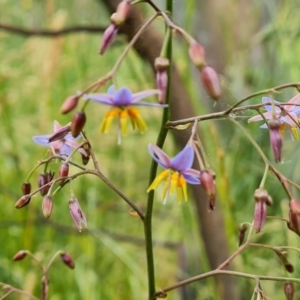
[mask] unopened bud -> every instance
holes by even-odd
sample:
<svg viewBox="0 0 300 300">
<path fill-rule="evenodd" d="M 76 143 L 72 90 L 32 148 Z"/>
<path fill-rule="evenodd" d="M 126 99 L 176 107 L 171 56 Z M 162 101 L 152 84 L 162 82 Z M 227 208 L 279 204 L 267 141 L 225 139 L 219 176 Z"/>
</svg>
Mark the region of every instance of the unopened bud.
<svg viewBox="0 0 300 300">
<path fill-rule="evenodd" d="M 266 203 L 268 206 L 272 206 L 273 204 L 273 200 L 271 196 L 269 194 L 266 201 Z"/>
<path fill-rule="evenodd" d="M 289 282 L 288 282 L 284 284 L 284 293 L 287 300 L 293 300 L 294 294 L 294 287 L 293 283 Z"/>
<path fill-rule="evenodd" d="M 240 224 L 239 229 L 239 234 L 238 238 L 239 242 L 238 241 L 238 246 L 241 246 L 243 243 L 245 235 L 245 231 L 246 232 L 248 228 L 246 224 Z"/>
<path fill-rule="evenodd" d="M 31 193 L 31 183 L 29 182 L 24 182 L 22 185 L 22 191 L 23 195 L 26 195 Z"/>
<path fill-rule="evenodd" d="M 84 112 L 82 111 L 78 111 L 73 117 L 71 124 L 71 133 L 74 138 L 75 138 L 79 135 L 83 128 L 85 124 L 86 120 L 86 116 Z"/>
<path fill-rule="evenodd" d="M 110 19 L 112 23 L 113 23 L 118 26 L 122 25 L 126 20 L 129 14 L 131 9 L 131 5 L 129 1 L 127 0 L 122 0 L 124 1 L 120 2 L 118 6 L 117 5 L 116 13 L 113 14 Z"/>
<path fill-rule="evenodd" d="M 21 260 L 25 258 L 27 254 L 27 251 L 23 250 L 18 251 L 14 256 L 13 259 L 14 261 L 18 261 Z"/>
<path fill-rule="evenodd" d="M 42 202 L 42 209 L 44 217 L 48 219 L 51 215 L 53 206 L 53 202 L 51 197 L 47 195 L 48 196 L 45 196 Z"/>
<path fill-rule="evenodd" d="M 74 261 L 73 260 L 70 254 L 66 253 L 67 252 L 62 252 L 60 255 L 62 260 L 64 264 L 68 266 L 69 268 L 74 269 L 75 267 Z"/>
<path fill-rule="evenodd" d="M 59 178 L 63 177 L 67 177 L 69 173 L 69 164 L 67 163 L 62 163 L 60 167 L 58 173 Z M 61 186 L 63 184 L 65 180 L 63 178 L 60 182 Z"/>
<path fill-rule="evenodd" d="M 189 55 L 191 60 L 196 66 L 198 68 L 201 70 L 205 65 L 205 53 L 204 49 L 199 43 L 195 42 L 194 42 L 190 45 L 189 50 Z"/>
<path fill-rule="evenodd" d="M 71 125 L 70 127 L 70 123 L 68 123 L 68 124 L 62 127 L 51 135 L 50 136 L 48 139 L 49 142 L 52 142 L 63 139 L 70 131 Z"/>
<path fill-rule="evenodd" d="M 282 150 L 283 144 L 282 140 L 282 136 L 280 132 L 280 127 L 281 123 L 279 119 L 275 118 L 273 118 L 269 120 L 269 125 L 270 141 L 271 147 L 272 149 L 275 162 L 277 163 L 281 161 Z"/>
<path fill-rule="evenodd" d="M 18 200 L 15 204 L 15 208 L 19 209 L 20 208 L 27 206 L 30 202 L 31 198 L 29 195 L 23 195 L 22 197 L 18 199 Z"/>
<path fill-rule="evenodd" d="M 118 32 L 118 27 L 116 24 L 112 23 L 111 23 L 108 28 L 104 32 L 99 52 L 102 56 L 104 53 L 111 44 L 113 41 Z"/>
<path fill-rule="evenodd" d="M 256 233 L 259 233 L 262 229 L 264 225 L 266 218 L 267 214 L 266 207 L 266 203 L 268 199 L 268 195 L 267 191 L 262 188 L 258 188 L 260 189 L 255 190 L 254 196 L 255 200 L 254 217 L 254 227 L 256 231 Z"/>
<path fill-rule="evenodd" d="M 40 193 L 43 197 L 44 196 L 48 193 L 50 186 L 50 184 L 49 184 L 52 180 L 54 176 L 54 173 L 52 172 L 47 172 L 49 173 L 41 174 L 39 175 L 38 180 L 38 186 L 40 189 Z"/>
<path fill-rule="evenodd" d="M 78 105 L 79 97 L 80 96 L 73 95 L 68 97 L 67 97 L 63 103 L 60 109 L 61 113 L 64 114 L 68 113 L 74 109 Z"/>
<path fill-rule="evenodd" d="M 87 143 L 83 145 L 82 149 L 84 150 L 85 154 L 83 153 L 81 153 L 82 163 L 83 165 L 87 165 L 90 159 L 91 154 L 90 149 L 90 145 Z"/>
<path fill-rule="evenodd" d="M 157 57 L 155 60 L 156 77 L 156 83 L 157 89 L 159 89 L 161 93 L 158 95 L 158 99 L 160 104 L 164 104 L 165 103 L 167 87 L 168 83 L 168 74 L 167 74 L 169 66 L 169 61 L 167 58 L 163 57 Z"/>
<path fill-rule="evenodd" d="M 280 260 L 281 262 L 284 266 L 287 272 L 292 273 L 294 272 L 294 268 L 292 264 L 288 261 L 287 256 L 287 252 L 283 251 L 281 251 L 275 250 L 275 252 Z"/>
<path fill-rule="evenodd" d="M 209 203 L 209 207 L 212 211 L 215 207 L 215 204 L 216 190 L 215 182 L 214 178 L 215 174 L 212 170 L 208 169 L 206 170 L 204 170 L 200 171 L 200 175 L 199 177 L 201 184 L 201 185 L 205 191 L 208 197 Z"/>
<path fill-rule="evenodd" d="M 87 221 L 85 216 L 81 208 L 77 199 L 78 198 L 72 197 L 69 201 L 69 206 L 70 214 L 80 233 L 82 230 L 82 223 L 87 229 Z"/>
<path fill-rule="evenodd" d="M 289 213 L 289 221 L 287 224 L 288 228 L 293 231 L 297 234 L 300 235 L 300 201 L 293 198 L 293 199 L 290 200 L 289 205 L 290 208 Z"/>
<path fill-rule="evenodd" d="M 202 83 L 205 89 L 209 96 L 215 100 L 218 100 L 221 96 L 221 89 L 218 75 L 215 70 L 211 67 L 209 66 L 205 66 L 201 71 L 201 77 Z"/>
</svg>

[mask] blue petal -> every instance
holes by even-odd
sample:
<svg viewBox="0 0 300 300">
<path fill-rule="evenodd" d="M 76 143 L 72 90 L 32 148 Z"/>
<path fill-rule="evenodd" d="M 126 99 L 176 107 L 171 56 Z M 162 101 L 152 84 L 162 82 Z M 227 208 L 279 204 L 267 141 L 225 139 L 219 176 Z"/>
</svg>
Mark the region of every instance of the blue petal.
<svg viewBox="0 0 300 300">
<path fill-rule="evenodd" d="M 65 144 L 63 144 L 59 150 L 60 155 L 64 155 L 68 156 L 70 155 L 72 151 L 71 152 L 71 147 Z"/>
<path fill-rule="evenodd" d="M 114 101 L 112 96 L 108 94 L 94 93 L 96 94 L 92 94 L 88 95 L 89 94 L 84 95 L 85 98 L 90 100 L 94 101 L 107 105 L 112 106 L 114 105 Z"/>
<path fill-rule="evenodd" d="M 150 96 L 158 94 L 162 93 L 160 92 L 162 91 L 155 89 L 150 89 L 152 90 L 147 90 L 136 93 L 135 92 L 132 96 L 132 101 L 130 102 L 135 103 L 139 101 L 139 100 L 144 98 Z"/>
<path fill-rule="evenodd" d="M 117 106 L 123 105 L 127 105 L 131 103 L 132 99 L 132 94 L 129 88 L 123 87 L 116 92 L 114 96 L 114 104 Z"/>
<path fill-rule="evenodd" d="M 272 102 L 272 99 L 268 97 L 263 97 L 262 99 L 262 103 L 265 103 Z M 265 105 L 265 109 L 269 112 L 273 111 L 272 110 L 272 105 Z M 278 112 L 280 112 L 281 111 L 279 107 L 275 107 L 275 111 Z M 275 100 L 274 99 L 274 103 L 280 104 L 280 102 Z"/>
<path fill-rule="evenodd" d="M 191 184 L 200 184 L 201 182 L 199 178 L 200 174 L 201 173 L 197 170 L 193 169 L 189 169 L 187 170 L 181 172 L 181 173 L 184 177 L 187 182 Z"/>
<path fill-rule="evenodd" d="M 145 106 L 154 107 L 158 107 L 163 108 L 168 107 L 168 104 L 151 103 L 149 102 L 137 102 L 139 103 L 134 103 L 134 106 Z"/>
<path fill-rule="evenodd" d="M 51 135 L 49 134 L 47 135 L 33 136 L 32 139 L 34 142 L 40 145 L 45 146 L 51 146 L 51 144 L 48 140 Z"/>
<path fill-rule="evenodd" d="M 167 154 L 158 147 L 156 145 L 150 144 L 149 143 L 148 148 L 149 153 L 154 160 L 160 165 L 166 169 L 169 169 L 171 166 L 171 160 Z"/>
<path fill-rule="evenodd" d="M 109 95 L 112 96 L 115 94 L 115 89 L 114 85 L 113 85 L 109 87 L 108 92 Z"/>
<path fill-rule="evenodd" d="M 268 129 L 268 128 L 267 124 L 264 124 L 259 127 L 263 129 Z"/>
<path fill-rule="evenodd" d="M 181 171 L 183 171 L 191 168 L 194 158 L 194 151 L 193 147 L 189 144 L 187 144 L 184 149 L 175 156 L 171 161 L 171 167 L 176 170 Z"/>
</svg>

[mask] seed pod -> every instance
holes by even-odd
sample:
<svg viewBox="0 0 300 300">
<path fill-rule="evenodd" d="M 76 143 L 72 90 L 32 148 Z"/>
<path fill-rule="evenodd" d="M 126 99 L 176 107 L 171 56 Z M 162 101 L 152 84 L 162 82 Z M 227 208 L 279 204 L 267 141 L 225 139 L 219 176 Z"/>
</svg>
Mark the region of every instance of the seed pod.
<svg viewBox="0 0 300 300">
<path fill-rule="evenodd" d="M 18 261 L 21 260 L 25 258 L 27 254 L 27 251 L 23 250 L 18 251 L 14 256 L 13 259 L 14 261 Z"/>
<path fill-rule="evenodd" d="M 218 100 L 221 96 L 221 89 L 218 75 L 215 70 L 211 67 L 209 66 L 205 66 L 201 71 L 201 77 L 202 83 L 205 89 L 209 96 L 215 100 Z"/>
<path fill-rule="evenodd" d="M 18 199 L 18 200 L 15 204 L 15 208 L 17 208 L 18 209 L 28 205 L 30 203 L 31 197 L 28 195 L 23 195 L 22 197 Z"/>
<path fill-rule="evenodd" d="M 53 202 L 51 197 L 47 195 L 48 196 L 45 196 L 42 202 L 42 209 L 44 217 L 48 219 L 51 215 L 53 207 Z"/>
<path fill-rule="evenodd" d="M 84 112 L 82 111 L 78 111 L 74 116 L 72 120 L 71 127 L 71 133 L 74 138 L 75 138 L 79 135 L 83 128 L 85 124 L 86 120 L 86 116 Z"/>
<path fill-rule="evenodd" d="M 74 261 L 73 260 L 70 254 L 66 253 L 67 252 L 62 252 L 60 255 L 62 260 L 64 264 L 68 266 L 69 268 L 74 269 L 75 267 Z"/>
</svg>

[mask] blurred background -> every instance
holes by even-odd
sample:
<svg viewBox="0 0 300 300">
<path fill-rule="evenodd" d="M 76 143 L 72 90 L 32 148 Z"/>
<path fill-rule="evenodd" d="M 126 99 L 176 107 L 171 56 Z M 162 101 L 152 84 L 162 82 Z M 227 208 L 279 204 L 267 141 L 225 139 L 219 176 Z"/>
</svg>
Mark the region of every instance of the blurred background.
<svg viewBox="0 0 300 300">
<path fill-rule="evenodd" d="M 127 204 L 99 180 L 91 176 L 80 177 L 73 182 L 72 186 L 88 221 L 89 229 L 79 234 L 69 214 L 68 201 L 70 197 L 69 185 L 55 196 L 53 212 L 49 220 L 44 219 L 41 208 L 42 196 L 33 197 L 29 206 L 19 210 L 13 208 L 21 193 L 21 186 L 28 174 L 40 159 L 45 158 L 47 149 L 33 143 L 32 136 L 51 133 L 54 119 L 66 125 L 73 115 L 61 115 L 59 110 L 64 98 L 83 89 L 110 70 L 126 45 L 127 38 L 135 29 L 133 24 L 119 36 L 104 56 L 98 55 L 102 32 L 85 31 L 53 37 L 25 35 L 5 29 L 3 24 L 31 30 L 44 29 L 55 30 L 75 26 L 95 26 L 100 29 L 106 27 L 115 1 L 88 0 L 74 1 L 0 0 L 0 128 L 1 136 L 0 159 L 0 281 L 25 290 L 39 297 L 41 274 L 29 258 L 13 263 L 12 258 L 20 249 L 27 249 L 36 254 L 43 263 L 47 264 L 53 254 L 61 249 L 71 254 L 77 266 L 72 271 L 57 260 L 50 272 L 49 300 L 70 299 L 146 299 L 147 291 L 146 266 L 142 225 L 138 218 L 130 217 Z M 224 110 L 239 99 L 257 91 L 285 83 L 299 80 L 300 51 L 299 0 L 257 1 L 242 0 L 186 1 L 174 0 L 174 22 L 193 34 L 206 50 L 208 63 L 215 68 L 220 75 L 223 93 L 221 101 L 214 105 L 202 89 L 198 71 L 188 60 L 188 47 L 179 35 L 174 37 L 174 59 L 179 77 L 175 76 L 173 85 L 183 86 L 188 96 L 184 101 L 193 108 L 192 115 Z M 237 250 L 238 224 L 252 221 L 254 205 L 253 192 L 259 185 L 265 167 L 257 152 L 237 128 L 223 120 L 202 122 L 199 127 L 212 167 L 217 174 L 218 198 L 216 212 L 201 211 L 209 218 L 205 221 L 198 212 L 196 201 L 192 201 L 193 193 L 189 191 L 190 201 L 178 205 L 175 197 L 169 199 L 166 205 L 162 205 L 160 190 L 156 193 L 154 210 L 153 231 L 157 289 L 166 287 L 180 280 L 211 270 L 213 258 Z M 142 108 L 141 112 L 149 127 L 145 135 L 130 129 L 121 146 L 117 146 L 117 127 L 115 122 L 108 135 L 99 134 L 99 126 L 108 108 L 92 102 L 87 109 L 86 132 L 92 142 L 102 172 L 142 209 L 146 206 L 146 192 L 151 161 L 147 151 L 147 144 L 155 142 L 160 124 L 161 109 Z M 237 278 L 226 286 L 210 278 L 193 284 L 186 288 L 170 292 L 169 299 L 250 299 L 255 285 L 254 281 Z M 291 252 L 288 257 L 295 267 L 294 274 L 286 274 L 273 251 L 250 248 L 234 260 L 230 268 L 243 272 L 270 275 L 299 277 L 298 256 Z M 154 76 L 150 61 L 132 49 L 117 75 L 117 81 L 120 86 L 126 85 L 134 92 L 154 87 Z M 253 241 L 273 245 L 299 246 L 298 236 L 287 229 L 285 223 L 278 220 L 268 220 L 263 232 L 253 237 Z M 297 183 L 299 179 L 299 144 L 287 132 L 284 139 L 283 162 L 277 168 Z M 282 188 L 275 177 L 271 175 L 267 179 L 266 188 L 274 199 L 274 205 L 268 209 L 268 214 L 288 218 L 288 202 Z M 254 112 L 246 111 L 234 116 L 252 135 L 272 161 L 268 132 L 259 128 L 259 123 L 246 123 Z M 284 299 L 283 282 L 262 282 L 262 288 L 268 299 Z M 172 157 L 181 146 L 171 135 L 167 138 L 165 149 Z M 145 3 L 137 6 L 142 20 L 154 13 Z M 296 94 L 296 90 L 287 90 L 274 97 L 280 101 L 286 101 Z M 163 21 L 158 19 L 151 28 L 160 38 L 164 31 Z M 31 178 L 32 187 L 37 187 L 37 177 L 44 170 L 38 169 Z M 144 47 L 152 48 L 159 53 L 159 46 L 143 39 Z M 208 245 L 219 235 L 224 244 Z M 200 233 L 208 229 L 212 232 L 209 239 Z M 247 103 L 261 103 L 260 96 Z M 157 5 L 163 9 L 164 1 L 156 1 Z M 223 222 L 215 224 L 213 215 Z M 24 299 L 13 294 L 9 299 Z M 201 202 L 206 208 L 206 199 L 202 197 Z M 52 169 L 57 170 L 59 164 L 53 164 Z M 105 92 L 108 85 L 100 91 Z"/>
</svg>

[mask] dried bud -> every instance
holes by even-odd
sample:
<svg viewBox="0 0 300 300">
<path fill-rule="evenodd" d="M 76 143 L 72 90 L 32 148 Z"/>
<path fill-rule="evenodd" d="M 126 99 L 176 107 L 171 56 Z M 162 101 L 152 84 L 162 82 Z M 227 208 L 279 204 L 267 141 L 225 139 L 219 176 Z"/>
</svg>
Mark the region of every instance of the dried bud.
<svg viewBox="0 0 300 300">
<path fill-rule="evenodd" d="M 71 125 L 71 133 L 74 138 L 75 138 L 79 135 L 83 128 L 85 124 L 86 120 L 86 116 L 84 112 L 82 111 L 78 111 L 73 117 Z"/>
<path fill-rule="evenodd" d="M 21 250 L 19 251 L 14 255 L 13 259 L 14 261 L 18 261 L 24 259 L 26 257 L 27 253 L 27 251 L 25 250 Z"/>
<path fill-rule="evenodd" d="M 42 202 L 42 209 L 44 217 L 48 219 L 51 215 L 53 206 L 53 202 L 51 197 L 49 196 L 45 196 Z"/>
<path fill-rule="evenodd" d="M 81 208 L 77 199 L 78 198 L 72 197 L 69 201 L 69 206 L 70 214 L 77 227 L 80 233 L 82 230 L 82 223 L 87 229 L 87 221 L 85 216 Z"/>
<path fill-rule="evenodd" d="M 238 238 L 239 242 L 238 244 L 240 247 L 243 243 L 245 235 L 245 231 L 246 232 L 248 228 L 246 224 L 240 224 L 239 229 L 239 234 Z"/>
<path fill-rule="evenodd" d="M 49 142 L 52 142 L 63 139 L 70 131 L 71 127 L 70 125 L 71 125 L 69 122 L 68 124 L 62 127 L 54 133 L 51 135 L 50 136 L 48 139 Z"/>
<path fill-rule="evenodd" d="M 38 187 L 42 189 L 40 189 L 40 193 L 43 197 L 44 196 L 48 193 L 50 186 L 50 184 L 49 184 L 52 180 L 54 176 L 54 172 L 47 172 L 49 173 L 41 174 L 39 175 L 38 182 Z"/>
<path fill-rule="evenodd" d="M 61 113 L 64 114 L 68 113 L 74 109 L 78 105 L 79 97 L 80 96 L 73 95 L 68 97 L 67 97 L 65 101 L 63 103 L 60 110 L 61 110 Z"/>
<path fill-rule="evenodd" d="M 272 206 L 273 204 L 273 200 L 271 196 L 269 194 L 266 201 L 266 203 L 268 206 Z"/>
<path fill-rule="evenodd" d="M 275 162 L 277 163 L 281 161 L 282 150 L 283 144 L 282 140 L 282 136 L 280 132 L 280 127 L 281 123 L 279 119 L 275 118 L 273 118 L 269 120 L 269 126 L 270 138 L 270 142 L 274 157 Z"/>
<path fill-rule="evenodd" d="M 204 170 L 200 171 L 200 176 L 199 176 L 201 183 L 201 185 L 205 191 L 208 197 L 209 203 L 209 207 L 212 211 L 214 209 L 215 205 L 216 190 L 215 181 L 215 173 L 210 169 L 206 169 L 208 170 Z"/>
<path fill-rule="evenodd" d="M 31 197 L 28 195 L 23 195 L 15 204 L 15 208 L 17 208 L 18 209 L 28 205 L 30 203 Z"/>
<path fill-rule="evenodd" d="M 287 282 L 286 284 L 285 282 L 284 289 L 284 293 L 286 297 L 287 300 L 293 300 L 294 294 L 294 287 L 293 283 L 289 282 Z"/>
<path fill-rule="evenodd" d="M 85 154 L 81 152 L 82 163 L 83 165 L 87 165 L 90 159 L 91 152 L 90 151 L 90 145 L 87 143 L 83 145 L 82 149 L 84 150 Z"/>
<path fill-rule="evenodd" d="M 221 96 L 221 89 L 219 80 L 218 75 L 215 70 L 211 67 L 209 66 L 205 66 L 201 71 L 201 77 L 202 83 L 205 89 L 209 96 L 215 100 L 218 100 Z"/>
<path fill-rule="evenodd" d="M 287 252 L 283 251 L 281 251 L 275 250 L 275 252 L 280 260 L 281 262 L 284 266 L 287 272 L 292 273 L 294 272 L 294 268 L 292 264 L 287 260 Z"/>
<path fill-rule="evenodd" d="M 288 228 L 293 231 L 297 234 L 300 235 L 300 201 L 293 198 L 293 199 L 290 200 L 289 205 L 290 209 L 289 214 L 289 221 L 287 224 Z"/>
<path fill-rule="evenodd" d="M 103 55 L 107 48 L 110 46 L 118 32 L 118 26 L 113 23 L 111 23 L 107 29 L 105 31 L 103 35 L 102 42 L 100 48 L 100 54 Z"/>
<path fill-rule="evenodd" d="M 31 183 L 27 182 L 24 182 L 22 185 L 22 191 L 23 195 L 26 195 L 31 193 Z"/>
<path fill-rule="evenodd" d="M 164 104 L 165 102 L 167 88 L 168 82 L 168 74 L 167 74 L 169 66 L 169 61 L 167 58 L 163 57 L 157 57 L 155 60 L 156 77 L 156 83 L 157 89 L 158 89 L 162 92 L 158 95 L 158 99 L 160 104 Z"/>
<path fill-rule="evenodd" d="M 72 269 L 76 268 L 75 267 L 74 261 L 73 260 L 71 256 L 69 256 L 71 255 L 65 252 L 62 252 L 60 255 L 63 262 L 63 263 Z"/>
<path fill-rule="evenodd" d="M 117 5 L 116 13 L 113 14 L 110 19 L 112 23 L 118 26 L 121 26 L 126 20 L 129 14 L 131 9 L 131 5 L 129 1 L 127 0 L 122 0 L 124 1 L 120 2 L 118 6 Z"/>
<path fill-rule="evenodd" d="M 190 45 L 189 50 L 189 55 L 191 60 L 196 66 L 198 68 L 201 70 L 205 65 L 205 53 L 204 49 L 199 43 L 195 42 L 194 42 Z"/>
<path fill-rule="evenodd" d="M 255 200 L 254 219 L 254 228 L 256 229 L 256 233 L 259 233 L 262 229 L 264 225 L 266 218 L 266 203 L 268 200 L 268 195 L 267 191 L 262 188 L 258 188 L 260 189 L 255 190 L 254 196 Z"/>
</svg>

